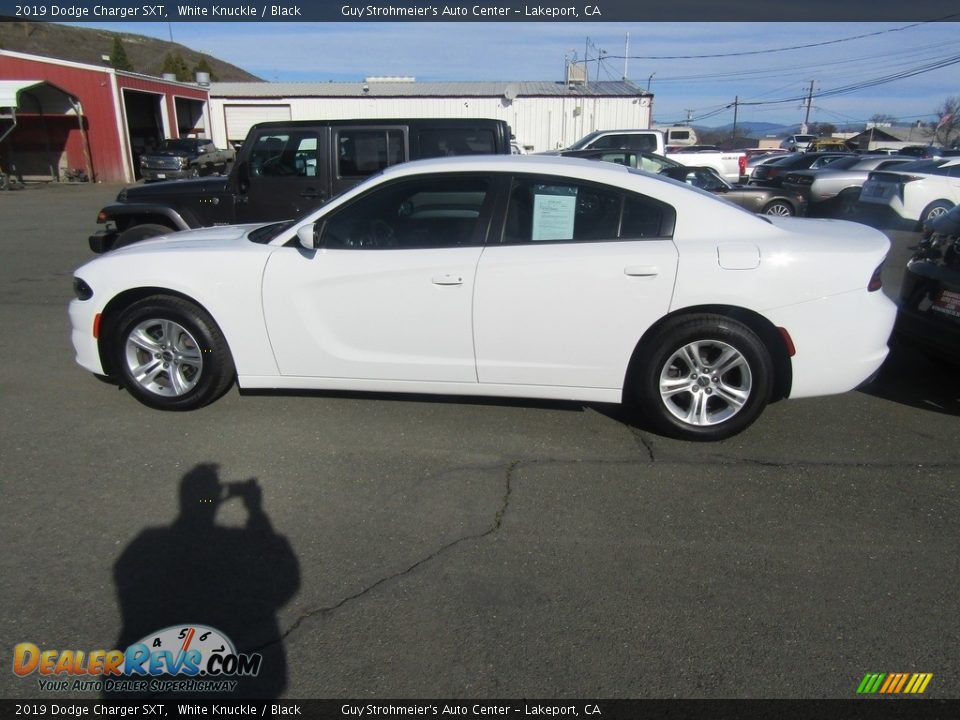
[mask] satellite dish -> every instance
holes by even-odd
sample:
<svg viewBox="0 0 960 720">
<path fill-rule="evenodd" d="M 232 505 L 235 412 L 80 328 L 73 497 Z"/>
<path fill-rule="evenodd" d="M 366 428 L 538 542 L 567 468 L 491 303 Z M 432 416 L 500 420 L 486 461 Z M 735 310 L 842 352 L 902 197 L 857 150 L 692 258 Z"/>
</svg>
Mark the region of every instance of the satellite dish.
<svg viewBox="0 0 960 720">
<path fill-rule="evenodd" d="M 518 93 L 518 89 L 516 85 L 511 83 L 506 86 L 503 94 L 504 98 L 508 101 L 513 101 L 517 97 Z"/>
</svg>

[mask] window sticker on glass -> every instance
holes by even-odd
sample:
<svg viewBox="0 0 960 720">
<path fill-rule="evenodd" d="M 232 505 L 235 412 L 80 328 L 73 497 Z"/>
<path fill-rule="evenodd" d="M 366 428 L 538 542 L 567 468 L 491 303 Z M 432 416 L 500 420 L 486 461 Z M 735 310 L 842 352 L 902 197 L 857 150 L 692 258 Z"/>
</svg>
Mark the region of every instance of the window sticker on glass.
<svg viewBox="0 0 960 720">
<path fill-rule="evenodd" d="M 531 241 L 562 240 L 569 240 L 573 238 L 577 196 L 577 186 L 560 186 L 534 185 L 533 190 L 534 194 L 532 236 Z"/>
</svg>

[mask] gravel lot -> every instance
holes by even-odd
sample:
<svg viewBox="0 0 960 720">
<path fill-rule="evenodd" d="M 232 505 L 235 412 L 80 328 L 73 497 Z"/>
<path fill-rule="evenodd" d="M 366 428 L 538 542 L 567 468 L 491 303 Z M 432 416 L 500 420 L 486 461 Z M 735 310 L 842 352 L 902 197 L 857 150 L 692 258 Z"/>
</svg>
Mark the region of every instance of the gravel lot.
<svg viewBox="0 0 960 720">
<path fill-rule="evenodd" d="M 927 696 L 960 697 L 958 579 L 960 575 L 960 385 L 957 373 L 908 350 L 894 353 L 874 387 L 842 396 L 777 403 L 745 434 L 719 444 L 688 444 L 651 435 L 633 426 L 615 406 L 341 394 L 240 394 L 235 390 L 210 407 L 186 415 L 154 412 L 74 365 L 66 311 L 73 269 L 91 256 L 85 244 L 98 209 L 116 194 L 116 186 L 59 185 L 0 194 L 0 278 L 2 433 L 0 648 L 28 641 L 44 649 L 105 649 L 175 623 L 205 623 L 222 629 L 243 648 L 265 654 L 258 692 L 296 697 L 851 697 L 866 672 L 931 672 Z M 202 484 L 251 479 L 262 492 L 262 512 L 249 519 L 245 503 L 256 509 L 256 492 L 238 484 L 211 524 Z M 0 672 L 0 697 L 68 697 L 39 690 L 36 675 L 24 678 Z M 887 292 L 895 290 L 913 233 L 889 232 L 895 245 L 887 269 Z"/>
</svg>

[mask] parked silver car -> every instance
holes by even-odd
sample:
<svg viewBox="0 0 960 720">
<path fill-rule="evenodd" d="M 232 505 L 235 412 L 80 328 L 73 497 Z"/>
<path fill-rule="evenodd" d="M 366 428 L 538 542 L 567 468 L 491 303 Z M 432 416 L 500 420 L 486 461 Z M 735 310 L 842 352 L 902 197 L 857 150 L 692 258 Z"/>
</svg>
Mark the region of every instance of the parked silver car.
<svg viewBox="0 0 960 720">
<path fill-rule="evenodd" d="M 825 167 L 817 169 L 795 170 L 788 172 L 783 179 L 782 184 L 783 188 L 805 197 L 810 214 L 829 209 L 844 217 L 857 213 L 860 191 L 870 171 L 891 168 L 914 160 L 914 158 L 883 155 L 852 155 L 837 160 Z"/>
</svg>

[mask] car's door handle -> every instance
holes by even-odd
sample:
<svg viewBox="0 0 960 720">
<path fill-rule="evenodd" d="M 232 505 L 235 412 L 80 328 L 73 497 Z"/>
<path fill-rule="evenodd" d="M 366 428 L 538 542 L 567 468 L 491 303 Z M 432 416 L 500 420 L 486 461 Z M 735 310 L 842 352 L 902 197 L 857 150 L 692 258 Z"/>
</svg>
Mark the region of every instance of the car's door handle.
<svg viewBox="0 0 960 720">
<path fill-rule="evenodd" d="M 644 277 L 655 276 L 659 274 L 659 267 L 652 265 L 635 265 L 625 267 L 624 272 L 627 276 L 636 277 Z"/>
<path fill-rule="evenodd" d="M 432 283 L 436 285 L 448 286 L 463 285 L 463 280 L 462 276 L 450 274 L 443 274 L 441 275 L 437 275 L 432 278 Z"/>
<path fill-rule="evenodd" d="M 308 188 L 299 194 L 301 197 L 308 198 L 322 198 L 326 195 L 321 191 L 312 188 Z"/>
</svg>

